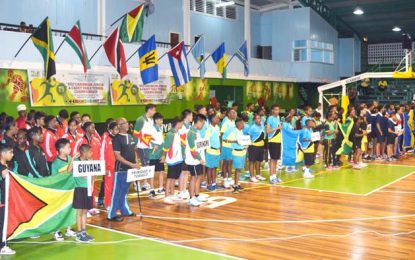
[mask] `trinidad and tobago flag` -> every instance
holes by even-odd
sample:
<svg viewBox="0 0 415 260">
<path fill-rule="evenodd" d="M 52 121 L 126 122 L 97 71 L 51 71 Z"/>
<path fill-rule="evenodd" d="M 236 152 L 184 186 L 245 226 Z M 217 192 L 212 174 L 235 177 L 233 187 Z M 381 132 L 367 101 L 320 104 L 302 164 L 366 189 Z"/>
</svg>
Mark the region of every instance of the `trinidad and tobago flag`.
<svg viewBox="0 0 415 260">
<path fill-rule="evenodd" d="M 45 178 L 30 178 L 12 173 L 5 178 L 5 220 L 3 224 L 3 241 L 37 236 L 54 232 L 59 229 L 73 225 L 76 221 L 76 211 L 72 208 L 73 198 L 74 183 L 72 174 L 62 174 Z"/>
<path fill-rule="evenodd" d="M 84 43 L 81 30 L 80 21 L 78 20 L 71 30 L 66 34 L 65 41 L 72 47 L 79 58 L 84 68 L 84 73 L 86 73 L 88 69 L 91 69 L 88 57 Z"/>
<path fill-rule="evenodd" d="M 119 74 L 121 79 L 125 77 L 128 74 L 126 61 L 124 49 L 121 39 L 119 37 L 119 28 L 117 27 L 106 40 L 103 45 L 106 54 L 110 63 L 116 68 Z"/>
</svg>

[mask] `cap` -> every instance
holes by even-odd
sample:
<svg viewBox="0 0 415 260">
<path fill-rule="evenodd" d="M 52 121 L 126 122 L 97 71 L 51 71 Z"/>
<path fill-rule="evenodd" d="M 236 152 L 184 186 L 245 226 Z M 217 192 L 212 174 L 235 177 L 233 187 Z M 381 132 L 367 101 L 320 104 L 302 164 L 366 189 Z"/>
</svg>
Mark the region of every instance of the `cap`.
<svg viewBox="0 0 415 260">
<path fill-rule="evenodd" d="M 24 111 L 26 111 L 27 110 L 26 105 L 22 104 L 21 104 L 17 106 L 17 112 Z"/>
</svg>

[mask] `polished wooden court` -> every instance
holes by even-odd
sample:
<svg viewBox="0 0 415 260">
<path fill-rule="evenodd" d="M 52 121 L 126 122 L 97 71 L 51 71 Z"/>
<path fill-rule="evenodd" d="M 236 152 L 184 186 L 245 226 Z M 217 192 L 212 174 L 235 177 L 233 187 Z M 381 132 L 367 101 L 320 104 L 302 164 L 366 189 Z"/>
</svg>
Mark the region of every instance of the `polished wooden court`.
<svg viewBox="0 0 415 260">
<path fill-rule="evenodd" d="M 377 188 L 367 194 L 352 194 L 307 188 L 307 180 L 303 180 L 306 186 L 302 188 L 291 187 L 287 185 L 279 186 L 272 186 L 264 183 L 260 184 L 242 183 L 248 189 L 238 194 L 222 191 L 207 193 L 205 196 L 235 198 L 234 202 L 213 208 L 206 207 L 190 208 L 185 202 L 172 206 L 163 204 L 162 200 L 150 200 L 144 196 L 142 200 L 143 217 L 130 217 L 119 223 L 107 221 L 104 213 L 89 220 L 90 224 L 170 242 L 176 244 L 219 253 L 232 257 L 247 259 L 415 259 L 415 162 L 415 158 L 411 156 L 390 166 L 379 162 L 369 165 L 367 175 L 369 182 L 355 181 L 346 185 L 362 185 L 359 183 L 370 183 L 371 173 L 378 174 L 385 170 L 385 174 L 390 174 L 399 169 L 406 169 L 405 174 L 395 180 Z M 129 200 L 131 209 L 138 213 L 137 195 L 131 194 Z M 348 178 L 347 174 L 357 174 L 348 170 L 345 166 L 338 178 Z M 316 178 L 327 178 L 335 172 L 322 172 L 317 174 Z"/>
</svg>

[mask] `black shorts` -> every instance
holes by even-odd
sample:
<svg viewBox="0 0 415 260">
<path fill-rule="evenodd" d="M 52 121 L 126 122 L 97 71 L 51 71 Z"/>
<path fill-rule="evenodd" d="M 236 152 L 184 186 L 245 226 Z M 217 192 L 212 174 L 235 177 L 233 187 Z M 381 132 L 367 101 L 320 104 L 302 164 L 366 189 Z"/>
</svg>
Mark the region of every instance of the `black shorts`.
<svg viewBox="0 0 415 260">
<path fill-rule="evenodd" d="M 353 150 L 360 149 L 361 149 L 362 143 L 362 138 L 355 138 L 357 139 L 353 140 Z"/>
<path fill-rule="evenodd" d="M 182 171 L 182 163 L 178 163 L 180 164 L 174 165 L 172 166 L 168 165 L 167 178 L 170 179 L 179 179 L 180 175 Z"/>
<path fill-rule="evenodd" d="M 183 171 L 187 171 L 188 173 L 189 169 L 189 168 L 187 164 L 186 165 L 184 161 L 181 166 L 181 170 Z"/>
<path fill-rule="evenodd" d="M 315 161 L 314 157 L 315 159 L 314 153 L 304 153 L 304 163 L 306 166 L 310 166 L 314 164 L 314 159 Z"/>
<path fill-rule="evenodd" d="M 190 172 L 191 176 L 201 176 L 203 173 L 203 167 L 200 163 L 199 165 L 187 165 L 188 168 Z"/>
<path fill-rule="evenodd" d="M 273 160 L 279 160 L 281 156 L 281 143 L 269 143 L 269 150 L 270 158 Z"/>
<path fill-rule="evenodd" d="M 252 145 L 248 147 L 249 158 L 248 156 L 250 162 L 262 162 L 264 159 L 264 147 L 252 146 Z"/>
<path fill-rule="evenodd" d="M 387 143 L 388 145 L 395 144 L 396 136 L 397 135 L 392 134 L 388 134 L 387 139 Z"/>
<path fill-rule="evenodd" d="M 150 166 L 155 166 L 155 172 L 160 172 L 164 171 L 164 164 L 160 162 L 160 159 L 153 159 L 155 160 L 150 160 Z"/>
<path fill-rule="evenodd" d="M 92 196 L 88 196 L 88 189 L 86 188 L 77 187 L 74 189 L 73 204 L 73 208 L 78 209 L 85 209 L 87 210 L 92 209 Z"/>
<path fill-rule="evenodd" d="M 387 141 L 386 140 L 385 136 L 380 136 L 379 134 L 376 138 L 377 142 L 380 143 Z"/>
</svg>

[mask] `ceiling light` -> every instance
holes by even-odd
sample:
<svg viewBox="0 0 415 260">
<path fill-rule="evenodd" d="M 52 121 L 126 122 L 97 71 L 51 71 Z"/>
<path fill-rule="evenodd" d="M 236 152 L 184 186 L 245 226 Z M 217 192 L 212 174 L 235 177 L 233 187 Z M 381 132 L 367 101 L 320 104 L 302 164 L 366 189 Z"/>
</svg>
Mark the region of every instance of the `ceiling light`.
<svg viewBox="0 0 415 260">
<path fill-rule="evenodd" d="M 396 26 L 391 30 L 395 32 L 400 32 L 401 30 L 401 28 L 397 26 Z"/>
<path fill-rule="evenodd" d="M 222 2 L 223 1 L 220 2 L 216 4 L 215 3 L 215 7 L 223 7 L 233 5 L 236 3 L 234 1 Z"/>
<path fill-rule="evenodd" d="M 357 6 L 353 12 L 353 14 L 358 15 L 363 15 L 364 13 L 364 11 L 360 8 L 358 7 Z"/>
</svg>

